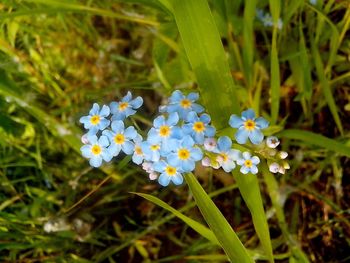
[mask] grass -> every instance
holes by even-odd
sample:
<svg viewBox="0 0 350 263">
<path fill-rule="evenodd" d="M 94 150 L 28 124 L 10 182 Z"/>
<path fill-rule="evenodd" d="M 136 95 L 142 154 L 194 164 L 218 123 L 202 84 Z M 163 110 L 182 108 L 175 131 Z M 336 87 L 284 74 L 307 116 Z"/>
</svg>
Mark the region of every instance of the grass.
<svg viewBox="0 0 350 263">
<path fill-rule="evenodd" d="M 199 90 L 212 117 L 218 116 L 218 126 L 225 128 L 224 116 L 230 116 L 227 104 L 231 103 L 232 111 L 253 107 L 274 124 L 266 133 L 277 134 L 282 140 L 283 149 L 289 152 L 291 170 L 284 175 L 271 176 L 265 166 L 255 179 L 266 214 L 275 262 L 345 262 L 349 260 L 350 231 L 349 206 L 350 106 L 349 49 L 349 3 L 345 1 L 330 1 L 313 6 L 307 1 L 285 1 L 277 8 L 273 1 L 209 1 L 213 19 L 202 23 L 199 10 L 208 16 L 209 9 L 203 5 L 193 17 L 191 7 L 184 2 L 174 6 L 167 0 L 87 1 L 15 1 L 5 0 L 0 3 L 0 170 L 1 183 L 0 206 L 0 262 L 218 262 L 227 260 L 219 246 L 199 234 L 181 220 L 190 222 L 201 231 L 205 222 L 195 204 L 187 186 L 162 188 L 150 180 L 139 167 L 129 164 L 129 157 L 122 157 L 100 169 L 92 169 L 80 155 L 80 137 L 83 132 L 78 121 L 96 101 L 101 104 L 120 99 L 129 90 L 145 99 L 143 110 L 131 120 L 146 131 L 150 126 L 161 101 L 175 89 Z M 261 261 L 267 257 L 260 244 L 261 234 L 256 234 L 251 214 L 251 205 L 242 191 L 242 181 L 220 171 L 198 167 L 195 174 L 253 258 Z M 265 27 L 252 17 L 256 6 L 285 21 L 282 30 Z M 130 192 L 144 193 L 158 198 L 169 206 L 167 211 Z M 220 96 L 225 89 L 236 92 L 234 97 Z M 171 213 L 172 207 L 178 211 L 180 220 Z M 48 224 L 56 231 L 46 232 Z M 220 129 L 219 134 L 227 134 L 225 129 Z M 211 239 L 212 232 L 204 230 Z M 208 76 L 213 70 L 218 74 Z M 231 72 L 233 80 L 226 73 Z"/>
</svg>

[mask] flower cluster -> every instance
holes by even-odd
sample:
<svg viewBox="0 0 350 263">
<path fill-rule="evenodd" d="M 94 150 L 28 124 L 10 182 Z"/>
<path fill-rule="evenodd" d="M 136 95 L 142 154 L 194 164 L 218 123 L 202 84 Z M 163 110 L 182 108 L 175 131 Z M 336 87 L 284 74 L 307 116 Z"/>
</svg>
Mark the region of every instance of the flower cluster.
<svg viewBox="0 0 350 263">
<path fill-rule="evenodd" d="M 109 106 L 103 105 L 101 109 L 99 105 L 95 103 L 87 116 L 82 117 L 80 121 L 88 131 L 81 139 L 85 145 L 81 147 L 82 155 L 90 160 L 90 165 L 94 167 L 100 167 L 103 161 L 108 162 L 122 152 L 127 155 L 131 155 L 134 163 L 141 166 L 148 173 L 151 180 L 157 180 L 162 186 L 166 186 L 171 182 L 176 185 L 183 184 L 183 173 L 192 172 L 195 168 L 197 162 L 201 161 L 203 166 L 210 166 L 216 169 L 222 168 L 225 172 L 230 172 L 238 166 L 241 173 L 246 174 L 258 174 L 259 157 L 252 154 L 253 150 L 263 156 L 268 155 L 270 171 L 283 173 L 284 169 L 288 169 L 285 161 L 286 153 L 275 150 L 279 142 L 276 137 L 268 137 L 265 142 L 262 130 L 268 127 L 268 121 L 261 117 L 256 117 L 252 109 L 245 110 L 241 116 L 231 115 L 229 125 L 236 130 L 234 137 L 237 144 L 244 144 L 249 150 L 242 152 L 236 149 L 230 137 L 222 136 L 216 139 L 216 130 L 211 123 L 211 117 L 204 111 L 204 107 L 197 103 L 199 96 L 196 92 L 185 95 L 176 89 L 170 97 L 167 104 L 159 107 L 160 115 L 154 119 L 153 125 L 148 132 L 146 138 L 142 137 L 133 126 L 125 127 L 126 118 L 136 113 L 137 109 L 142 105 L 143 101 L 141 97 L 133 99 L 130 92 L 119 102 L 112 102 Z"/>
<path fill-rule="evenodd" d="M 259 9 L 257 9 L 256 12 L 256 17 L 263 23 L 265 27 L 273 27 L 274 25 L 273 19 L 271 15 L 269 13 L 265 13 L 263 10 Z M 276 25 L 279 30 L 281 30 L 283 26 L 283 21 L 279 18 Z"/>
<path fill-rule="evenodd" d="M 101 110 L 99 105 L 95 102 L 88 116 L 84 116 L 80 118 L 80 121 L 88 131 L 82 138 L 82 141 L 85 145 L 81 147 L 82 156 L 91 160 L 89 162 L 92 167 L 97 167 L 101 166 L 103 161 L 108 162 L 122 151 L 126 154 L 130 154 L 134 152 L 136 141 L 137 143 L 138 134 L 133 126 L 125 128 L 124 123 L 125 118 L 134 114 L 139 107 L 143 104 L 143 100 L 140 96 L 132 100 L 132 96 L 130 92 L 119 102 L 112 102 L 109 106 L 103 105 Z"/>
</svg>

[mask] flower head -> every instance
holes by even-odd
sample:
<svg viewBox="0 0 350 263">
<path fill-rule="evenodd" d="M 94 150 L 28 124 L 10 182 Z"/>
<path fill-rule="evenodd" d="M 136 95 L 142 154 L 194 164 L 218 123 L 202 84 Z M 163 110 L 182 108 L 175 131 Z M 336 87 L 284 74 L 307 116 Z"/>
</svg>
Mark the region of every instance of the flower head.
<svg viewBox="0 0 350 263">
<path fill-rule="evenodd" d="M 163 150 L 168 151 L 168 141 L 172 138 L 181 138 L 181 134 L 182 132 L 180 128 L 174 125 L 178 124 L 179 118 L 178 114 L 175 112 L 169 114 L 168 119 L 161 115 L 156 118 L 153 123 L 153 126 L 148 133 L 148 141 L 153 144 L 161 143 L 162 145 Z"/>
<path fill-rule="evenodd" d="M 158 182 L 163 186 L 167 186 L 170 182 L 171 180 L 175 185 L 179 185 L 182 184 L 183 180 L 182 172 L 181 168 L 173 166 L 169 164 L 165 161 L 164 160 L 160 160 L 153 165 L 154 170 L 160 173 L 160 175 L 158 179 Z"/>
<path fill-rule="evenodd" d="M 199 117 L 196 112 L 193 111 L 187 114 L 186 120 L 188 123 L 183 126 L 183 130 L 185 134 L 187 134 L 191 135 L 195 142 L 199 144 L 203 144 L 205 136 L 206 137 L 210 137 L 214 136 L 216 131 L 214 127 L 209 125 L 209 124 L 211 120 L 210 116 L 207 114 L 203 114 Z"/>
<path fill-rule="evenodd" d="M 156 143 L 153 143 L 148 140 L 144 141 L 140 144 L 142 151 L 144 155 L 144 159 L 147 161 L 149 161 L 156 162 L 160 160 L 161 152 L 161 144 L 160 142 Z"/>
<path fill-rule="evenodd" d="M 260 163 L 260 159 L 256 156 L 250 156 L 252 155 L 248 152 L 243 152 L 242 157 L 237 159 L 237 164 L 242 166 L 241 167 L 240 172 L 244 174 L 246 174 L 250 172 L 255 175 L 258 171 L 258 169 L 256 165 Z"/>
<path fill-rule="evenodd" d="M 106 148 L 109 144 L 108 138 L 106 136 L 102 136 L 98 139 L 96 135 L 91 135 L 87 137 L 88 143 L 81 147 L 81 151 L 83 156 L 86 158 L 90 159 L 89 164 L 94 167 L 98 167 L 102 165 L 102 160 L 109 162 L 112 158 L 113 157 Z"/>
<path fill-rule="evenodd" d="M 279 139 L 275 136 L 270 136 L 266 138 L 266 145 L 270 148 L 276 148 L 280 143 Z"/>
<path fill-rule="evenodd" d="M 112 130 L 107 130 L 103 131 L 103 135 L 107 136 L 109 139 L 111 143 L 109 147 L 108 148 L 109 152 L 114 156 L 116 156 L 120 153 L 121 149 L 125 154 L 129 155 L 133 153 L 134 148 L 134 144 L 131 140 L 135 139 L 137 135 L 136 129 L 132 126 L 131 126 L 125 129 L 124 124 L 122 121 L 117 120 L 112 122 L 111 126 Z"/>
<path fill-rule="evenodd" d="M 103 106 L 101 110 L 100 111 L 100 106 L 96 103 L 94 103 L 92 108 L 90 111 L 88 116 L 84 116 L 79 119 L 80 123 L 84 124 L 84 128 L 89 130 L 88 134 L 90 135 L 94 135 L 100 130 L 104 130 L 110 123 L 111 122 L 105 118 L 108 117 L 110 113 L 110 109 L 108 106 L 104 105 Z"/>
<path fill-rule="evenodd" d="M 171 151 L 167 156 L 167 160 L 169 164 L 182 170 L 185 172 L 190 172 L 194 170 L 195 166 L 195 162 L 201 160 L 203 155 L 201 149 L 195 146 L 194 147 L 195 142 L 190 136 L 186 135 L 182 140 L 176 140 L 174 139 L 169 142 Z"/>
<path fill-rule="evenodd" d="M 240 151 L 232 149 L 231 150 L 232 142 L 230 138 L 226 136 L 223 136 L 218 139 L 217 149 L 213 151 L 218 154 L 217 159 L 217 161 L 224 170 L 226 172 L 231 172 L 236 166 L 235 161 L 237 161 L 240 155 Z"/>
<path fill-rule="evenodd" d="M 126 96 L 124 96 L 120 102 L 112 102 L 110 105 L 112 116 L 112 120 L 123 120 L 129 116 L 135 114 L 137 109 L 143 104 L 143 98 L 139 96 L 132 100 L 132 96 L 131 92 L 128 92 Z"/>
<path fill-rule="evenodd" d="M 192 111 L 197 112 L 195 113 L 200 113 L 204 111 L 204 108 L 200 105 L 194 102 L 197 101 L 199 97 L 198 93 L 191 93 L 186 96 L 181 92 L 182 91 L 177 90 L 175 91 L 174 91 L 169 99 L 169 102 L 167 106 L 162 108 L 164 110 L 169 113 L 176 112 L 178 113 L 180 118 L 185 119 L 187 114 Z"/>
<path fill-rule="evenodd" d="M 231 115 L 229 122 L 230 126 L 234 128 L 238 128 L 238 129 L 235 135 L 235 138 L 238 143 L 242 144 L 246 143 L 248 137 L 253 144 L 257 144 L 261 143 L 264 137 L 261 131 L 269 125 L 268 121 L 261 117 L 255 119 L 255 112 L 251 109 L 242 112 L 241 118 L 236 115 Z"/>
</svg>

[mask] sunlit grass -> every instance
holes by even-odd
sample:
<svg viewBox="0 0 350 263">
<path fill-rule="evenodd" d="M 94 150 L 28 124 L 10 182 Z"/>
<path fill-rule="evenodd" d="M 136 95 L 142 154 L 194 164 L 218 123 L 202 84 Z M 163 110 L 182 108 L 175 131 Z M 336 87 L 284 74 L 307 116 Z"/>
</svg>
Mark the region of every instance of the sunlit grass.
<svg viewBox="0 0 350 263">
<path fill-rule="evenodd" d="M 129 90 L 144 97 L 145 107 L 133 120 L 143 129 L 147 130 L 163 98 L 177 88 L 200 90 L 204 103 L 220 128 L 225 127 L 225 118 L 237 110 L 252 107 L 274 124 L 267 133 L 277 132 L 290 156 L 291 170 L 285 175 L 271 176 L 265 167 L 255 180 L 255 185 L 262 193 L 255 192 L 266 212 L 274 257 L 282 262 L 328 261 L 346 262 L 350 240 L 348 230 L 350 146 L 349 139 L 350 97 L 348 71 L 350 11 L 348 1 L 329 1 L 325 4 L 310 5 L 309 1 L 281 1 L 281 10 L 274 9 L 276 1 L 211 1 L 212 20 L 201 23 L 201 12 L 207 12 L 203 6 L 190 16 L 191 9 L 183 3 L 172 8 L 171 1 L 143 0 L 114 1 L 5 1 L 0 2 L 0 173 L 1 180 L 0 217 L 1 261 L 94 262 L 175 262 L 186 258 L 189 262 L 226 260 L 222 251 L 215 243 L 199 235 L 171 213 L 131 193 L 140 192 L 154 195 L 187 217 L 202 225 L 206 223 L 195 206 L 187 186 L 163 188 L 150 181 L 140 168 L 130 164 L 128 157 L 122 157 L 101 169 L 92 169 L 80 155 L 80 137 L 83 132 L 78 122 L 94 102 L 103 103 L 119 99 Z M 245 182 L 226 174 L 197 167 L 196 174 L 205 190 L 214 195 L 213 200 L 255 259 L 266 258 L 259 241 L 265 220 L 252 222 L 252 204 L 246 206 L 241 194 Z M 255 5 L 284 21 L 282 29 L 264 27 L 255 17 Z M 47 222 L 60 231 L 44 232 Z M 265 237 L 265 252 L 269 239 Z M 226 129 L 220 129 L 219 133 L 226 134 Z M 246 194 L 253 188 L 245 187 Z M 209 76 L 213 70 L 218 74 Z"/>
</svg>

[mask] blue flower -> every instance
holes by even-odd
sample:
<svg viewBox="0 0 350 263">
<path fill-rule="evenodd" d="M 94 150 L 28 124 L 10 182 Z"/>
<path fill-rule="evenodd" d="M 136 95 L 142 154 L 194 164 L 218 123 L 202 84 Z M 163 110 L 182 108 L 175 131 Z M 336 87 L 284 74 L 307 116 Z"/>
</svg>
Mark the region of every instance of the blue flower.
<svg viewBox="0 0 350 263">
<path fill-rule="evenodd" d="M 106 136 L 102 136 L 98 139 L 96 135 L 91 135 L 87 136 L 87 138 L 88 143 L 86 145 L 82 146 L 80 150 L 81 150 L 83 157 L 90 159 L 89 164 L 94 167 L 98 167 L 102 165 L 102 160 L 109 162 L 112 158 L 113 157 L 106 148 L 109 144 L 108 138 Z"/>
<path fill-rule="evenodd" d="M 167 156 L 167 160 L 169 164 L 185 172 L 190 172 L 194 170 L 195 166 L 195 162 L 201 160 L 203 155 L 200 148 L 194 146 L 195 142 L 190 136 L 186 135 L 182 140 L 176 140 L 174 139 L 169 142 L 171 151 Z"/>
<path fill-rule="evenodd" d="M 226 172 L 230 172 L 236 167 L 235 162 L 239 159 L 240 155 L 240 151 L 233 149 L 231 149 L 232 143 L 231 139 L 227 136 L 223 136 L 218 139 L 217 145 L 217 149 L 213 151 L 218 154 L 217 160 L 220 165 L 224 170 Z"/>
<path fill-rule="evenodd" d="M 140 165 L 143 161 L 144 159 L 144 155 L 141 146 L 141 142 L 142 144 L 143 139 L 141 135 L 137 134 L 137 136 L 133 139 L 134 143 L 134 150 L 132 158 L 132 161 L 136 164 Z"/>
<path fill-rule="evenodd" d="M 246 174 L 249 172 L 253 173 L 251 174 L 256 174 L 258 171 L 258 169 L 256 165 L 260 163 L 260 159 L 256 156 L 253 156 L 253 158 L 249 152 L 243 152 L 242 157 L 241 157 L 237 160 L 237 164 L 242 166 L 241 167 L 240 172 L 244 174 Z"/>
<path fill-rule="evenodd" d="M 103 135 L 106 135 L 109 139 L 111 144 L 108 148 L 109 151 L 111 155 L 116 156 L 120 153 L 121 149 L 125 154 L 129 155 L 132 154 L 134 149 L 134 144 L 130 141 L 136 138 L 137 134 L 136 130 L 133 126 L 129 126 L 126 130 L 122 121 L 117 120 L 112 122 L 111 126 L 112 130 L 107 130 L 103 131 Z"/>
<path fill-rule="evenodd" d="M 160 160 L 160 161 L 154 163 L 153 166 L 154 170 L 160 173 L 160 176 L 158 177 L 158 181 L 162 186 L 166 186 L 172 181 L 175 185 L 179 185 L 183 183 L 183 177 L 181 173 L 183 172 L 180 168 L 173 166 L 169 164 L 165 161 L 164 160 Z"/>
<path fill-rule="evenodd" d="M 123 120 L 129 116 L 135 114 L 137 109 L 143 104 L 143 98 L 139 96 L 132 100 L 132 96 L 131 92 L 128 92 L 126 96 L 124 96 L 120 102 L 112 102 L 110 105 L 112 115 L 113 113 L 112 120 Z"/>
<path fill-rule="evenodd" d="M 110 113 L 110 109 L 108 106 L 104 105 L 103 106 L 101 110 L 100 111 L 100 106 L 96 103 L 94 103 L 92 108 L 90 111 L 88 116 L 84 116 L 79 119 L 80 123 L 84 124 L 84 128 L 89 130 L 88 134 L 91 135 L 95 135 L 99 130 L 103 130 L 110 124 L 109 120 L 105 119 L 105 117 L 108 117 Z"/>
<path fill-rule="evenodd" d="M 253 144 L 257 144 L 261 143 L 264 137 L 261 131 L 261 129 L 267 128 L 269 124 L 268 121 L 261 117 L 255 119 L 255 112 L 251 109 L 242 112 L 242 117 L 238 117 L 237 115 L 231 115 L 229 122 L 230 126 L 234 128 L 239 128 L 235 135 L 235 139 L 239 144 L 243 144 L 247 142 L 248 137 Z"/>
<path fill-rule="evenodd" d="M 265 27 L 273 27 L 274 25 L 272 16 L 268 13 L 266 13 L 262 10 L 261 9 L 257 9 L 256 11 L 256 15 L 259 20 L 263 23 Z M 282 29 L 283 25 L 283 21 L 279 18 L 276 25 L 278 29 Z"/>
<path fill-rule="evenodd" d="M 199 97 L 198 93 L 189 93 L 186 97 L 181 91 L 178 90 L 174 91 L 169 99 L 169 104 L 165 107 L 164 107 L 160 109 L 169 113 L 176 112 L 178 113 L 180 118 L 185 119 L 187 114 L 192 111 L 195 111 L 196 113 L 200 113 L 204 111 L 204 108 L 200 105 L 194 102 L 197 101 Z"/>
<path fill-rule="evenodd" d="M 180 139 L 182 132 L 180 128 L 174 125 L 178 124 L 179 118 L 178 114 L 175 111 L 174 113 L 170 113 L 167 120 L 166 120 L 164 116 L 159 116 L 155 119 L 153 123 L 154 127 L 150 129 L 148 133 L 148 137 L 147 139 L 150 143 L 155 144 L 161 143 L 163 152 L 164 151 L 169 151 L 168 146 L 168 141 L 172 138 L 178 138 Z"/>
<path fill-rule="evenodd" d="M 317 1 L 318 0 L 310 0 L 309 2 L 311 3 L 309 4 L 316 5 Z"/>
<path fill-rule="evenodd" d="M 156 143 L 151 143 L 151 142 L 147 140 L 145 141 L 144 141 L 140 144 L 142 151 L 144 155 L 144 159 L 147 161 L 149 161 L 156 162 L 160 160 L 161 152 L 161 146 L 160 142 Z"/>
<path fill-rule="evenodd" d="M 183 125 L 183 130 L 185 134 L 190 134 L 197 144 L 203 144 L 205 136 L 210 137 L 214 136 L 216 131 L 214 127 L 210 126 L 209 123 L 211 120 L 209 115 L 207 114 L 202 114 L 199 118 L 196 112 L 192 111 L 187 116 L 186 121 L 190 123 Z"/>
</svg>

